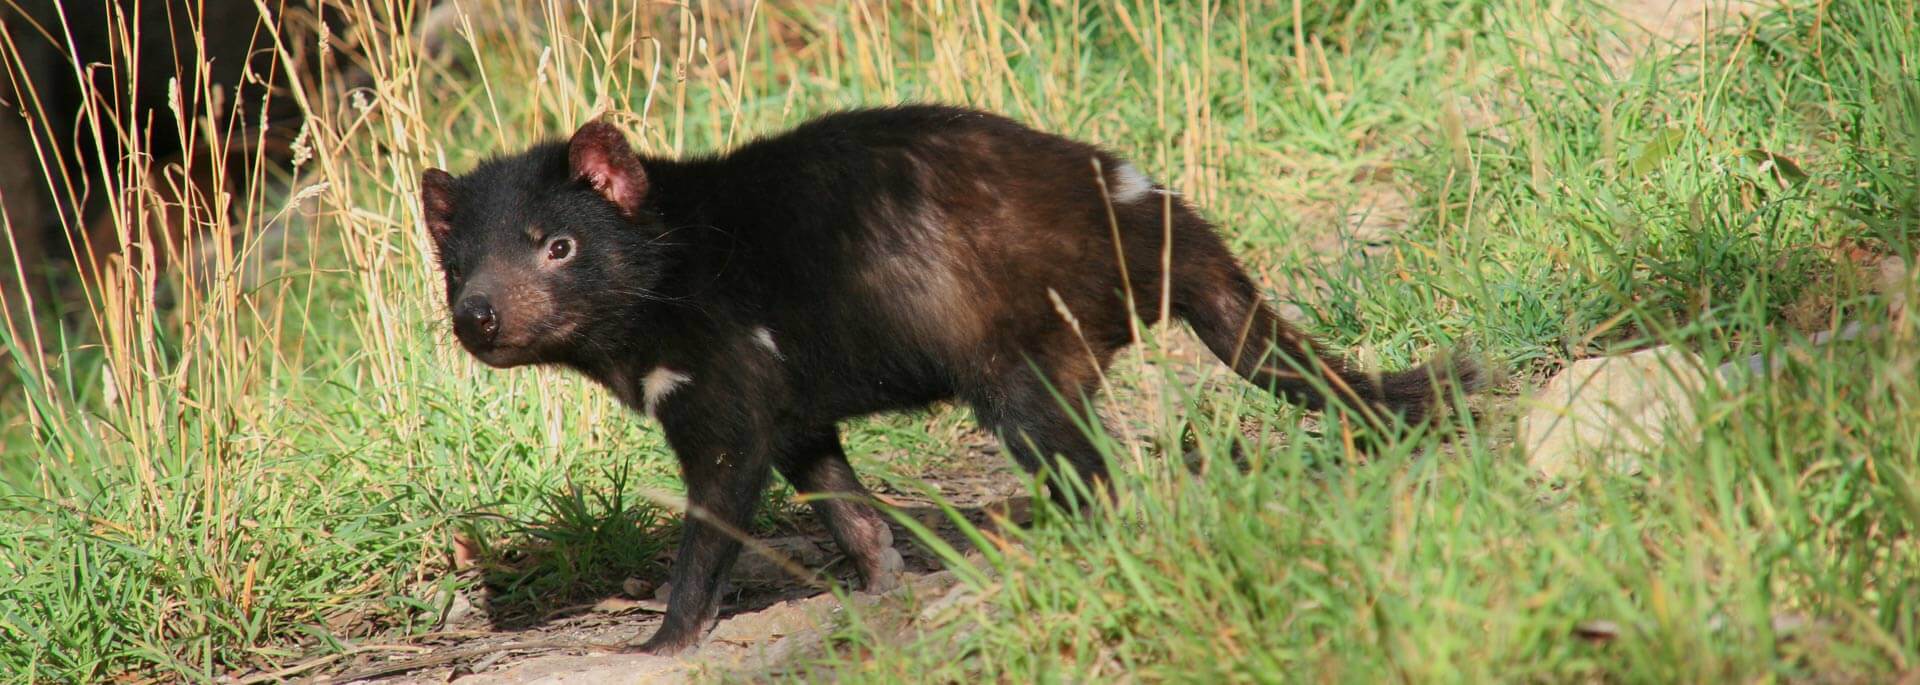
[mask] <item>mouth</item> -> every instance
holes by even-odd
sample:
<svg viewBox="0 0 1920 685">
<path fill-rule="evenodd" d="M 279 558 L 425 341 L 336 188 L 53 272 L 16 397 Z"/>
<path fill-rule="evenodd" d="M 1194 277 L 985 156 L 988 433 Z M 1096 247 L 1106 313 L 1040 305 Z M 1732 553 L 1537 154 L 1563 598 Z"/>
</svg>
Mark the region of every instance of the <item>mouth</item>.
<svg viewBox="0 0 1920 685">
<path fill-rule="evenodd" d="M 497 342 L 476 344 L 462 341 L 463 346 L 474 358 L 491 367 L 498 369 L 505 369 L 534 362 L 529 349 L 523 346 L 507 344 Z"/>
<path fill-rule="evenodd" d="M 494 335 L 463 334 L 457 329 L 455 337 L 463 348 L 476 359 L 491 367 L 499 369 L 554 361 L 554 354 L 565 350 L 565 337 L 575 327 L 563 323 L 537 322 L 531 325 L 523 324 L 496 331 Z"/>
</svg>

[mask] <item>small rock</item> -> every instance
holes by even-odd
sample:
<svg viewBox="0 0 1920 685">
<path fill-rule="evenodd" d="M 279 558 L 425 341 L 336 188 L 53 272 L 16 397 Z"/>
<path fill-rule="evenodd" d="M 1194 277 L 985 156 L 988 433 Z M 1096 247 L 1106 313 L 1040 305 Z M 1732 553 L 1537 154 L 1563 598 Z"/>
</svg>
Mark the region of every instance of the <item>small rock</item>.
<svg viewBox="0 0 1920 685">
<path fill-rule="evenodd" d="M 1302 306 L 1292 302 L 1280 302 L 1275 307 L 1275 312 L 1286 322 L 1294 324 L 1302 324 L 1308 321 L 1308 314 Z"/>
<path fill-rule="evenodd" d="M 1639 457 L 1654 449 L 1665 438 L 1686 435 L 1695 421 L 1695 402 L 1706 381 L 1699 358 L 1681 349 L 1665 346 L 1617 356 L 1580 360 L 1548 382 L 1534 397 L 1534 408 L 1521 420 L 1520 435 L 1530 466 L 1549 479 L 1573 473 L 1588 457 L 1612 470 L 1633 475 L 1641 470 Z"/>
<path fill-rule="evenodd" d="M 629 577 L 622 582 L 622 592 L 630 598 L 639 599 L 649 598 L 656 587 L 652 581 L 635 577 Z"/>
<path fill-rule="evenodd" d="M 1900 290 L 1910 282 L 1909 275 L 1910 270 L 1904 260 L 1897 256 L 1891 256 L 1881 259 L 1876 268 L 1877 279 L 1876 288 L 1884 292 L 1892 292 Z"/>
<path fill-rule="evenodd" d="M 477 609 L 473 602 L 467 598 L 467 593 L 455 592 L 451 602 L 446 611 L 443 618 L 443 625 L 460 625 L 476 613 Z"/>
<path fill-rule="evenodd" d="M 466 593 L 453 588 L 435 589 L 424 597 L 424 604 L 441 609 L 441 627 L 459 625 L 477 613 L 478 609 Z"/>
<path fill-rule="evenodd" d="M 1882 260 L 1877 267 L 1875 289 L 1889 297 L 1889 310 L 1897 315 L 1905 309 L 1907 304 L 1906 298 L 1913 286 L 1912 270 L 1899 256 L 1891 256 Z"/>
</svg>

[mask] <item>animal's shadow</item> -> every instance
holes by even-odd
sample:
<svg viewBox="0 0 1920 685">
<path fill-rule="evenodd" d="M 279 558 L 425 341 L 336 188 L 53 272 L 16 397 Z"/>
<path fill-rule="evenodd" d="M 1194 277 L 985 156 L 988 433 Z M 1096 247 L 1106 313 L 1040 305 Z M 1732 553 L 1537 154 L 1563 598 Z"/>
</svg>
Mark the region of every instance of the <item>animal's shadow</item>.
<svg viewBox="0 0 1920 685">
<path fill-rule="evenodd" d="M 502 632 L 536 630 L 555 622 L 614 606 L 624 611 L 664 612 L 664 591 L 681 527 L 679 515 L 644 501 L 634 501 L 615 494 L 574 492 L 549 495 L 545 513 L 537 522 L 520 525 L 492 546 L 477 551 L 477 582 L 470 596 L 476 610 L 459 626 Z M 722 617 L 858 584 L 857 575 L 809 507 L 776 495 L 754 526 L 722 596 Z M 903 556 L 908 574 L 932 573 L 945 567 L 938 555 L 897 519 L 908 518 L 955 550 L 970 551 L 974 545 L 955 517 L 978 529 L 989 530 L 1008 525 L 1025 526 L 1033 521 L 1032 498 L 1023 494 L 974 505 L 945 508 L 929 500 L 896 495 L 887 506 L 896 548 Z"/>
</svg>

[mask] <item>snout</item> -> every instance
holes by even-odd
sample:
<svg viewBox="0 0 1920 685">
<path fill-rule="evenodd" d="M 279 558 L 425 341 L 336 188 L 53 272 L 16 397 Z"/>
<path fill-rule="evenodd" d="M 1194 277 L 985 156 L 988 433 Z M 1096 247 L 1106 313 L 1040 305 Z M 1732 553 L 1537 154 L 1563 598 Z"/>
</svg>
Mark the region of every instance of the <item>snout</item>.
<svg viewBox="0 0 1920 685">
<path fill-rule="evenodd" d="M 493 345 L 499 333 L 499 321 L 495 310 L 487 298 L 483 296 L 473 295 L 462 299 L 455 307 L 453 313 L 454 332 L 464 345 L 473 350 L 483 350 Z"/>
</svg>

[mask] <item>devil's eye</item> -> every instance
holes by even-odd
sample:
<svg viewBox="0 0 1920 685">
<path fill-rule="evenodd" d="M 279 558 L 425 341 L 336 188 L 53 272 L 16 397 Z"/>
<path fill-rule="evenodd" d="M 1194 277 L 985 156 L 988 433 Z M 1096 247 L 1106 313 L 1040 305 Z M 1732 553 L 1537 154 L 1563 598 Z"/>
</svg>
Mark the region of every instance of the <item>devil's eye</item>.
<svg viewBox="0 0 1920 685">
<path fill-rule="evenodd" d="M 569 239 L 563 238 L 556 238 L 549 243 L 547 250 L 548 259 L 557 261 L 566 259 L 572 254 L 572 243 Z"/>
<path fill-rule="evenodd" d="M 451 281 L 458 282 L 461 280 L 461 270 L 456 266 L 449 265 L 444 268 L 444 272 Z"/>
</svg>

